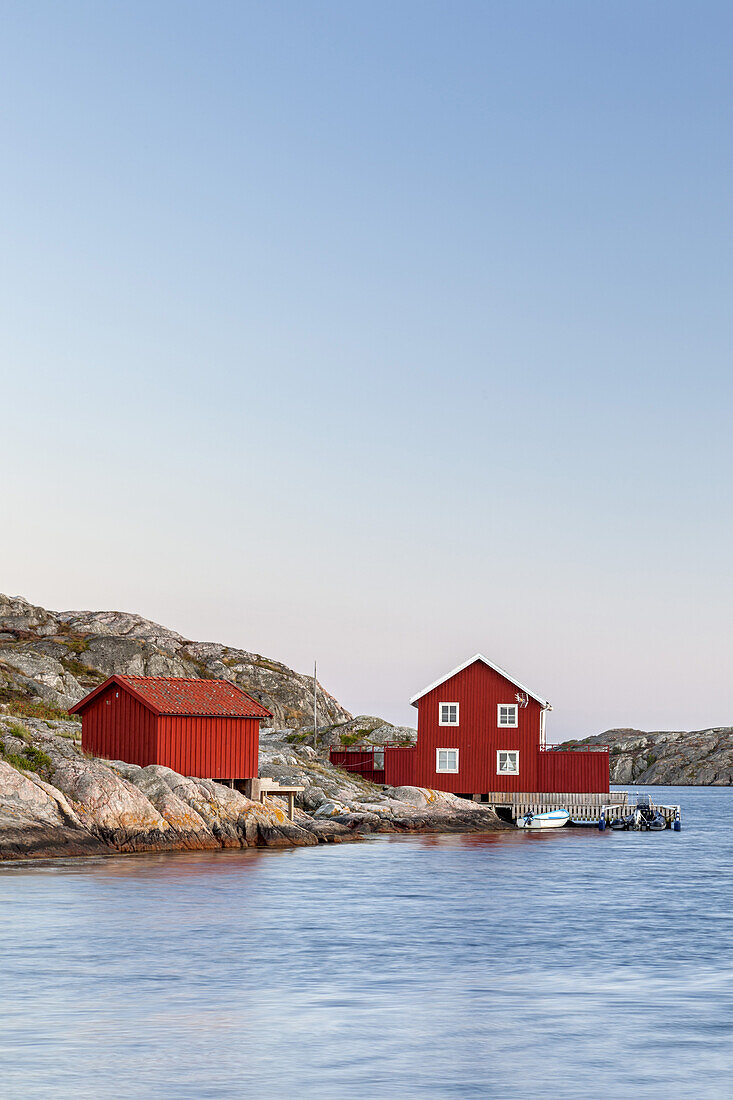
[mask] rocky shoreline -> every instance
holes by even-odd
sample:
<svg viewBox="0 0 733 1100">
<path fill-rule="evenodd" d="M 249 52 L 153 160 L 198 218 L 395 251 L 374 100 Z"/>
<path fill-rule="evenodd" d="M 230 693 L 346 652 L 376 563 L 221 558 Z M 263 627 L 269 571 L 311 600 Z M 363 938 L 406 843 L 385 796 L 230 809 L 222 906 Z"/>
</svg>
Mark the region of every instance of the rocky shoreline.
<svg viewBox="0 0 733 1100">
<path fill-rule="evenodd" d="M 78 742 L 79 723 L 5 716 L 0 718 L 0 861 L 129 853 L 257 847 L 278 848 L 343 842 L 374 833 L 425 832 L 485 832 L 507 828 L 490 808 L 447 794 L 411 787 L 385 788 L 335 769 L 309 745 L 288 743 L 289 731 L 270 731 L 261 750 L 261 774 L 289 780 L 303 787 L 293 821 L 289 821 L 283 801 L 273 796 L 259 803 L 213 780 L 185 777 L 157 764 L 145 767 L 93 758 L 83 753 Z"/>
</svg>

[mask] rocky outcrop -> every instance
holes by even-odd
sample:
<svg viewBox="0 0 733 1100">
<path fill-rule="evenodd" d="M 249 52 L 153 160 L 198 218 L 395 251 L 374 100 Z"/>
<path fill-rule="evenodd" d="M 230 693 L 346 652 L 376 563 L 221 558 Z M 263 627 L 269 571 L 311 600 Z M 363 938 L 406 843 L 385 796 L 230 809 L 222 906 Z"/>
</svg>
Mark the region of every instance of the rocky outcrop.
<svg viewBox="0 0 733 1100">
<path fill-rule="evenodd" d="M 33 707 L 47 715 L 67 710 L 93 687 L 114 673 L 133 675 L 199 677 L 228 679 L 245 689 L 273 713 L 273 725 L 294 729 L 313 724 L 313 678 L 297 673 L 280 662 L 249 652 L 213 642 L 196 642 L 136 614 L 110 611 L 76 611 L 54 612 L 31 604 L 23 598 L 0 595 L 0 703 L 31 714 Z M 318 684 L 317 699 L 320 725 L 332 725 L 350 720 L 352 715 Z"/>
<path fill-rule="evenodd" d="M 108 847 L 104 842 L 87 830 L 72 807 L 59 791 L 42 781 L 38 776 L 18 770 L 4 761 L 0 761 L 0 860 L 35 857 L 94 855 L 108 852 Z"/>
<path fill-rule="evenodd" d="M 733 786 L 733 727 L 719 727 L 697 731 L 660 731 L 648 732 L 632 729 L 614 729 L 580 741 L 566 742 L 566 747 L 581 747 L 585 745 L 605 745 L 609 746 L 611 782 L 616 784 L 687 785 Z"/>
<path fill-rule="evenodd" d="M 417 739 L 417 730 L 413 727 L 395 726 L 375 716 L 360 715 L 339 723 L 318 727 L 318 745 L 334 748 L 372 747 L 388 744 L 414 744 Z M 313 732 L 312 726 L 302 731 L 303 738 L 310 738 Z"/>
<path fill-rule="evenodd" d="M 78 726 L 72 722 L 0 716 L 0 859 L 191 849 L 304 846 L 353 838 L 375 832 L 434 831 L 488 831 L 504 827 L 490 808 L 451 795 L 415 788 L 386 789 L 335 768 L 309 744 L 287 741 L 288 733 L 263 739 L 260 756 L 260 774 L 302 787 L 294 820 L 288 820 L 285 803 L 275 795 L 259 803 L 213 780 L 185 777 L 159 764 L 142 767 L 122 762 L 96 759 L 82 753 L 78 740 Z"/>
<path fill-rule="evenodd" d="M 32 605 L 22 597 L 10 597 L 0 594 L 0 640 L 14 640 L 18 636 L 24 634 L 31 634 L 39 637 L 56 634 L 58 630 L 57 619 L 53 614 L 40 607 Z M 7 637 L 2 638 L 1 632 L 6 632 Z"/>
</svg>

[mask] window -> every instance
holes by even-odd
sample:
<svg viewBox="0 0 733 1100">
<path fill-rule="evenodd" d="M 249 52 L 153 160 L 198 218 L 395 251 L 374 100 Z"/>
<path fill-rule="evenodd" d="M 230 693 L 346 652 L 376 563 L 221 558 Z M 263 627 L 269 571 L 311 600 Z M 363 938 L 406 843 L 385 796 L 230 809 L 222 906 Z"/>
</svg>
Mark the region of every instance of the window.
<svg viewBox="0 0 733 1100">
<path fill-rule="evenodd" d="M 518 704 L 498 704 L 498 727 L 518 727 Z"/>
<path fill-rule="evenodd" d="M 519 750 L 499 750 L 497 753 L 497 775 L 519 775 Z"/>
<path fill-rule="evenodd" d="M 449 749 L 445 748 L 438 748 L 436 751 L 436 772 L 441 773 L 458 773 L 458 760 L 459 750 L 456 748 Z"/>
<path fill-rule="evenodd" d="M 384 762 L 385 754 L 383 749 L 379 750 L 374 750 L 373 755 L 373 766 L 374 770 L 384 770 L 385 764 Z"/>
<path fill-rule="evenodd" d="M 439 705 L 439 725 L 459 725 L 459 706 L 458 702 L 450 703 L 441 702 Z"/>
</svg>

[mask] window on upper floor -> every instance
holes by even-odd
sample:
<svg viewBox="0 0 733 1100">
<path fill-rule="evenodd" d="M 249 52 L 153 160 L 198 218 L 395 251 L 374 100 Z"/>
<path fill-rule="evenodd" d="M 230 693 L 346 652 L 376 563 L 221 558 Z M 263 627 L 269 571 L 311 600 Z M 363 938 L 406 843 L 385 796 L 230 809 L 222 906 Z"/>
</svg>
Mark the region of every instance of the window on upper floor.
<svg viewBox="0 0 733 1100">
<path fill-rule="evenodd" d="M 519 775 L 519 750 L 497 750 L 497 775 Z"/>
<path fill-rule="evenodd" d="M 514 703 L 512 704 L 499 704 L 497 710 L 497 723 L 499 727 L 505 728 L 518 727 L 518 704 Z"/>
<path fill-rule="evenodd" d="M 436 772 L 441 773 L 458 773 L 458 764 L 459 750 L 456 748 L 438 748 L 436 751 Z"/>
<path fill-rule="evenodd" d="M 457 726 L 459 723 L 459 704 L 456 702 L 439 702 L 439 725 L 450 725 Z"/>
</svg>

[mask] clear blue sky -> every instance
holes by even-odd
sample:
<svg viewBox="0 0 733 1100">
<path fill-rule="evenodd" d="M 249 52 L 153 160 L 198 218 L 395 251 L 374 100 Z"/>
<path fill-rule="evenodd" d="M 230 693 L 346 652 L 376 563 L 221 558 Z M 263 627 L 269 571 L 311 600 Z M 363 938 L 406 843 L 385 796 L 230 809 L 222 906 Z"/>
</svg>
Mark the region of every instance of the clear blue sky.
<svg viewBox="0 0 733 1100">
<path fill-rule="evenodd" d="M 589 734 L 614 725 L 677 728 L 733 723 L 731 458 L 733 8 L 725 3 L 625 2 L 216 2 L 4 2 L 0 5 L 0 159 L 3 511 L 0 588 L 54 608 L 116 608 L 137 611 L 188 634 L 253 649 L 307 670 L 317 655 L 322 682 L 352 710 L 410 722 L 409 696 L 479 649 L 552 701 L 551 738 Z"/>
</svg>

